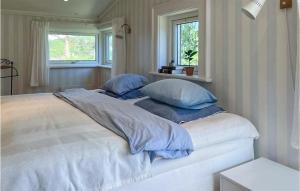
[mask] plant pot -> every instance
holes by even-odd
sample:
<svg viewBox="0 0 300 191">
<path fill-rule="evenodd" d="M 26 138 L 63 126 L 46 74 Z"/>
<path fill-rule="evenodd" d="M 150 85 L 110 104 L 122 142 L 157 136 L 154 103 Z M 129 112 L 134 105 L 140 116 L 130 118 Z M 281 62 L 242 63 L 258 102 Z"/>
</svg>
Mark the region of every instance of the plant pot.
<svg viewBox="0 0 300 191">
<path fill-rule="evenodd" d="M 184 67 L 184 71 L 185 71 L 187 76 L 193 76 L 194 72 L 194 67 Z"/>
</svg>

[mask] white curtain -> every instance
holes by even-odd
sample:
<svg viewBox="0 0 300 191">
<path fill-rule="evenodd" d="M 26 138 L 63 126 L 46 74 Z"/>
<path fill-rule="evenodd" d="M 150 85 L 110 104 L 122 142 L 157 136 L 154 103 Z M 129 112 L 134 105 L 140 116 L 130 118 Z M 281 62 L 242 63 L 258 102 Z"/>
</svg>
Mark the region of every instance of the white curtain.
<svg viewBox="0 0 300 191">
<path fill-rule="evenodd" d="M 49 22 L 43 21 L 32 21 L 31 24 L 31 37 L 30 41 L 31 45 L 31 65 L 30 82 L 30 86 L 32 87 L 36 87 L 47 86 L 49 83 L 49 69 L 47 64 L 48 60 L 48 40 Z"/>
<path fill-rule="evenodd" d="M 300 105 L 300 61 L 300 0 L 298 0 L 298 16 L 297 14 L 298 20 L 298 35 L 297 54 L 297 58 L 295 76 L 295 82 L 294 107 L 294 116 L 293 123 L 292 142 L 292 146 L 297 149 L 300 149 Z"/>
<path fill-rule="evenodd" d="M 121 26 L 125 24 L 125 18 L 121 17 L 119 18 L 117 18 L 113 19 L 112 23 L 113 41 L 113 55 L 112 64 L 111 77 L 113 77 L 120 74 L 126 73 L 126 35 L 124 27 Z"/>
</svg>

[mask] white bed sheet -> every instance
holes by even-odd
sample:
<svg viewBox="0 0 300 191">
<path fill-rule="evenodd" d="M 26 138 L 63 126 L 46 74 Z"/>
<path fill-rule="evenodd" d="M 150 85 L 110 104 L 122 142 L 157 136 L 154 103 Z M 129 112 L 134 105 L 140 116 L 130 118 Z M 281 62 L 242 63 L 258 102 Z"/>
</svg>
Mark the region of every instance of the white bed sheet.
<svg viewBox="0 0 300 191">
<path fill-rule="evenodd" d="M 8 97 L 2 97 L 1 104 L 2 108 L 1 117 L 1 178 L 2 182 L 1 187 L 1 191 L 37 191 L 41 190 L 48 191 L 59 191 L 63 190 L 74 191 L 83 190 L 90 191 L 105 191 L 142 179 L 149 176 L 151 164 L 148 153 L 140 153 L 136 155 L 129 154 L 129 148 L 127 142 L 117 135 L 103 127 L 74 107 L 50 94 L 36 94 L 34 95 L 24 95 Z"/>
</svg>

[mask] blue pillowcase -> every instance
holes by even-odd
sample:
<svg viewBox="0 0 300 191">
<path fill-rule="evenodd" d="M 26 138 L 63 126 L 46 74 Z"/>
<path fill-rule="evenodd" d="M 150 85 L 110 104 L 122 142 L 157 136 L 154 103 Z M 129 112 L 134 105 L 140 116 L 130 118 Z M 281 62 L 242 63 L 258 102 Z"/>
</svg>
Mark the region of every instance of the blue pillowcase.
<svg viewBox="0 0 300 191">
<path fill-rule="evenodd" d="M 111 92 L 117 95 L 123 95 L 130 91 L 135 90 L 144 86 L 148 83 L 148 79 L 143 76 L 135 74 L 123 74 L 118 76 L 117 76 L 112 79 L 108 81 L 104 84 L 103 89 L 109 92 Z"/>
<path fill-rule="evenodd" d="M 142 93 L 151 98 L 158 101 L 174 106 L 187 109 L 201 109 L 217 102 L 217 98 L 210 92 L 201 86 L 191 82 L 185 80 L 175 79 L 167 79 L 152 83 L 146 86 L 141 89 Z"/>
<path fill-rule="evenodd" d="M 111 97 L 113 97 L 119 99 L 126 100 L 131 99 L 135 99 L 145 97 L 145 95 L 139 90 L 141 89 L 136 89 L 138 90 L 133 90 L 126 93 L 122 95 L 118 95 L 108 91 L 102 92 L 100 92 Z"/>
<path fill-rule="evenodd" d="M 202 109 L 197 110 L 185 109 L 180 108 L 161 103 L 152 99 L 148 98 L 137 102 L 134 104 L 154 114 L 179 124 L 180 123 L 192 121 L 200 118 L 204 118 L 214 114 L 216 114 L 224 111 L 223 109 L 213 104 Z"/>
</svg>

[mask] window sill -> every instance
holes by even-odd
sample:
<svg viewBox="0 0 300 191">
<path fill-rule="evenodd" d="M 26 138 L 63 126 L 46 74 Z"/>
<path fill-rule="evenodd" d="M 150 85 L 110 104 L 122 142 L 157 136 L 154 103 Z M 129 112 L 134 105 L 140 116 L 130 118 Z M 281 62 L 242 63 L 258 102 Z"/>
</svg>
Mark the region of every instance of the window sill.
<svg viewBox="0 0 300 191">
<path fill-rule="evenodd" d="M 212 79 L 206 79 L 208 78 L 199 77 L 198 75 L 188 76 L 184 75 L 186 74 L 169 74 L 154 72 L 150 72 L 150 75 L 158 76 L 168 78 L 172 78 L 181 79 L 193 81 L 197 81 L 201 82 L 210 83 L 212 82 Z"/>
<path fill-rule="evenodd" d="M 106 64 L 104 65 L 103 63 L 102 65 L 98 65 L 97 67 L 102 68 L 111 69 L 112 67 L 112 65 L 110 64 Z"/>
<path fill-rule="evenodd" d="M 91 64 L 50 64 L 49 67 L 50 69 L 54 69 L 69 68 L 106 68 L 111 69 L 112 67 L 111 65 L 107 65 Z"/>
<path fill-rule="evenodd" d="M 51 64 L 50 63 L 49 68 L 52 69 L 67 68 L 95 68 L 99 66 L 98 64 Z"/>
</svg>

